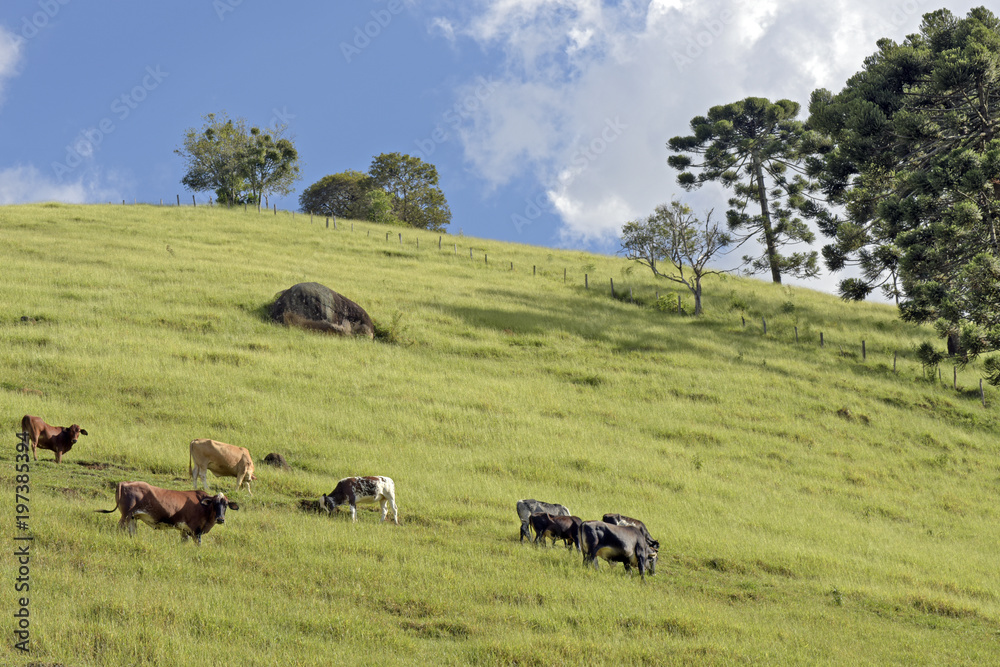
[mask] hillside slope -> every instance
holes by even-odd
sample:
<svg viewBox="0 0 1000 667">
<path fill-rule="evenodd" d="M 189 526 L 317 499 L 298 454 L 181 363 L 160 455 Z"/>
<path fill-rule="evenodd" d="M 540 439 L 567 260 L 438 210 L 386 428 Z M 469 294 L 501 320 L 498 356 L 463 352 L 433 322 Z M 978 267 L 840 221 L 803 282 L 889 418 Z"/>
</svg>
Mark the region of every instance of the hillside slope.
<svg viewBox="0 0 1000 667">
<path fill-rule="evenodd" d="M 335 228 L 307 217 L 200 208 L 48 205 L 0 207 L 0 408 L 9 442 L 0 452 L 9 552 L 30 534 L 30 657 L 4 642 L 0 663 L 46 662 L 73 665 L 338 665 L 363 654 L 382 664 L 732 664 L 997 664 L 1000 579 L 996 564 L 997 397 L 989 388 L 981 406 L 977 368 L 927 378 L 912 351 L 933 332 L 899 322 L 892 308 L 738 278 L 715 278 L 706 286 L 704 318 L 676 314 L 677 292 L 617 258 L 447 236 L 423 232 L 340 221 Z M 113 507 L 116 482 L 135 479 L 170 488 L 189 489 L 188 442 L 201 436 L 248 447 L 258 465 L 254 494 L 233 491 L 233 478 L 208 479 L 242 505 L 198 547 L 143 525 L 132 539 L 116 531 L 117 516 L 92 512 Z M 584 570 L 578 553 L 519 544 L 515 501 L 526 496 L 564 504 L 585 520 L 613 511 L 642 518 L 661 545 L 657 574 L 643 582 L 618 566 Z M 264 316 L 275 293 L 303 280 L 323 283 L 364 306 L 382 334 L 375 343 L 282 328 Z M 29 531 L 15 527 L 15 434 L 25 413 L 89 430 L 58 467 L 46 451 L 30 469 Z M 307 511 L 342 476 L 383 474 L 395 479 L 401 526 L 380 525 L 376 513 L 360 512 L 358 523 Z M 20 608 L 15 559 L 4 558 L 3 612 L 9 620 Z M 283 473 L 260 464 L 268 452 L 282 452 L 295 470 Z"/>
</svg>

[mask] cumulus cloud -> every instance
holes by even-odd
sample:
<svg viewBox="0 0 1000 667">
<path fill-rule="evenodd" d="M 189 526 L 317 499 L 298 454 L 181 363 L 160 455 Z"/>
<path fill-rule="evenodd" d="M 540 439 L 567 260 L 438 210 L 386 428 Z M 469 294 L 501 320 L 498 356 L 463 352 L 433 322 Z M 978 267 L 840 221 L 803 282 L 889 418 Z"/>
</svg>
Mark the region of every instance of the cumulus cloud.
<svg viewBox="0 0 1000 667">
<path fill-rule="evenodd" d="M 84 176 L 75 181 L 66 183 L 55 181 L 47 177 L 33 166 L 27 165 L 0 170 L 0 205 L 46 201 L 57 201 L 67 203 L 93 203 L 120 200 L 117 188 L 99 184 L 103 181 L 95 172 Z M 116 181 L 121 180 L 114 173 L 107 180 Z"/>
<path fill-rule="evenodd" d="M 922 13 L 935 9 L 917 0 L 885 5 L 857 0 L 762 0 L 753 4 L 731 0 L 621 0 L 612 4 L 596 0 L 476 0 L 467 3 L 439 2 L 433 8 L 435 22 L 460 49 L 464 42 L 497 54 L 502 64 L 493 73 L 482 73 L 493 81 L 492 94 L 467 118 L 459 133 L 468 163 L 493 188 L 531 174 L 561 220 L 560 236 L 568 243 L 608 243 L 618 235 L 622 222 L 649 213 L 658 204 L 680 195 L 698 209 L 725 209 L 726 192 L 709 186 L 689 195 L 676 186 L 676 175 L 666 164 L 668 138 L 689 132 L 689 120 L 715 106 L 753 95 L 802 103 L 804 118 L 810 91 L 822 87 L 837 91 L 875 49 L 878 37 L 901 39 L 918 28 Z M 968 9 L 953 7 L 954 14 Z M 614 124 L 620 132 L 607 131 Z"/>
<path fill-rule="evenodd" d="M 21 58 L 24 40 L 0 26 L 0 102 L 3 102 L 6 80 L 17 74 L 18 69 Z"/>
</svg>

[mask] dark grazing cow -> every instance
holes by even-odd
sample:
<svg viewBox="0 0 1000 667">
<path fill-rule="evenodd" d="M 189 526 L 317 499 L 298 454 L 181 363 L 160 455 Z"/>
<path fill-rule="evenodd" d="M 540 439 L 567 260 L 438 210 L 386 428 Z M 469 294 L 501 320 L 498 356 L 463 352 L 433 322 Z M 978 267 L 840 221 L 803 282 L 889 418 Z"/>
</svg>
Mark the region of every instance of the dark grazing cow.
<svg viewBox="0 0 1000 667">
<path fill-rule="evenodd" d="M 638 567 L 643 580 L 647 569 L 651 575 L 655 574 L 655 567 L 657 552 L 650 548 L 645 537 L 638 528 L 631 526 L 618 526 L 600 521 L 584 521 L 580 528 L 580 541 L 584 565 L 593 563 L 596 570 L 598 557 L 611 562 L 622 562 L 630 574 L 632 565 Z"/>
<path fill-rule="evenodd" d="M 60 463 L 63 454 L 69 451 L 77 441 L 80 435 L 88 435 L 87 431 L 74 424 L 69 427 L 58 427 L 49 425 L 40 417 L 28 415 L 24 415 L 21 423 L 22 431 L 29 434 L 34 460 L 38 461 L 36 448 L 54 451 L 56 463 Z"/>
<path fill-rule="evenodd" d="M 528 523 L 529 519 L 532 514 L 545 513 L 555 516 L 570 516 L 570 512 L 565 506 L 547 503 L 531 499 L 524 499 L 517 501 L 516 507 L 518 515 L 521 521 L 521 525 L 520 540 L 523 541 L 526 536 L 531 541 L 531 536 Z"/>
<path fill-rule="evenodd" d="M 643 534 L 646 539 L 648 544 L 653 551 L 658 551 L 660 546 L 658 541 L 653 539 L 642 521 L 619 514 L 609 514 L 603 516 L 602 521 L 615 525 L 624 526 L 632 526 L 638 528 Z"/>
<path fill-rule="evenodd" d="M 387 505 L 391 504 L 394 516 L 394 522 L 398 525 L 398 512 L 395 500 L 394 483 L 392 479 L 382 476 L 371 476 L 367 477 L 350 477 L 339 480 L 333 491 L 328 495 L 322 495 L 321 506 L 326 512 L 334 512 L 338 507 L 346 504 L 350 505 L 352 521 L 356 522 L 356 506 L 357 502 L 366 503 L 379 502 L 382 510 L 382 522 L 386 520 L 388 510 Z"/>
<path fill-rule="evenodd" d="M 239 504 L 227 500 L 222 493 L 213 496 L 202 490 L 184 491 L 164 489 L 152 486 L 145 482 L 135 481 L 118 483 L 115 494 L 116 508 L 109 510 L 94 510 L 101 513 L 112 513 L 117 509 L 121 514 L 119 529 L 127 529 L 130 535 L 136 534 L 136 519 L 141 520 L 156 529 L 175 528 L 181 532 L 182 542 L 192 535 L 201 546 L 201 537 L 210 531 L 215 524 L 224 524 L 226 509 L 239 510 Z"/>
<path fill-rule="evenodd" d="M 553 547 L 557 539 L 562 539 L 568 548 L 574 547 L 580 552 L 579 531 L 582 520 L 575 516 L 555 516 L 545 513 L 536 513 L 529 516 L 529 525 L 536 535 L 534 540 L 536 544 L 540 539 L 544 545 L 546 537 L 552 537 Z"/>
</svg>

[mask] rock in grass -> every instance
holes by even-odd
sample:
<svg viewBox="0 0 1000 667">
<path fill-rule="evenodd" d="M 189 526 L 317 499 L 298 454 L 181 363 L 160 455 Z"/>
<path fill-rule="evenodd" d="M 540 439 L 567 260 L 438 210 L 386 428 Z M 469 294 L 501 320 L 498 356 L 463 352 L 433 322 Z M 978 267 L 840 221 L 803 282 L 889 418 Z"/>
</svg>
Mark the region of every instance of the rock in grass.
<svg viewBox="0 0 1000 667">
<path fill-rule="evenodd" d="M 270 310 L 270 316 L 275 321 L 290 326 L 295 326 L 342 335 L 364 335 L 374 339 L 374 325 L 369 315 L 360 305 L 319 283 L 311 282 L 298 284 L 278 294 Z"/>
</svg>

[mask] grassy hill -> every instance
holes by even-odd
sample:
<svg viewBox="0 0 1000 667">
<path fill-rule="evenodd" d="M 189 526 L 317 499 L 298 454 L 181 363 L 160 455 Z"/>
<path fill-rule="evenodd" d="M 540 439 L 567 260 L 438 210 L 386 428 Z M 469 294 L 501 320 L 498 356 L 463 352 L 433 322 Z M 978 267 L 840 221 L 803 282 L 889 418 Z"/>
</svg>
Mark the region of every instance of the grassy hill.
<svg viewBox="0 0 1000 667">
<path fill-rule="evenodd" d="M 1000 575 L 997 568 L 997 396 L 989 387 L 982 406 L 976 367 L 927 377 L 913 353 L 933 332 L 900 322 L 886 305 L 844 303 L 829 295 L 732 277 L 715 278 L 706 286 L 704 318 L 676 314 L 677 292 L 617 258 L 450 236 L 429 233 L 340 221 L 335 229 L 300 215 L 150 206 L 46 205 L 0 207 L 0 407 L 7 443 L 0 451 L 8 555 L 30 534 L 30 657 L 19 654 L 6 630 L 0 664 L 131 665 L 330 665 L 364 660 L 384 664 L 997 664 L 1000 660 Z M 92 512 L 113 507 L 116 482 L 135 479 L 170 488 L 189 488 L 188 442 L 203 436 L 246 447 L 258 463 L 255 493 L 233 492 L 233 478 L 208 478 L 242 505 L 197 546 L 141 524 L 133 539 L 116 531 L 117 516 Z M 642 582 L 618 566 L 584 569 L 576 552 L 519 544 L 515 501 L 526 496 L 564 504 L 585 520 L 613 511 L 642 518 L 661 545 L 657 575 Z M 275 293 L 303 280 L 321 282 L 364 305 L 379 327 L 378 341 L 344 339 L 275 326 L 264 315 Z M 29 532 L 15 529 L 15 433 L 25 412 L 90 431 L 57 467 L 48 451 L 30 469 Z M 347 475 L 383 474 L 395 479 L 401 526 L 381 525 L 373 512 L 327 517 L 302 508 Z M 19 609 L 15 558 L 2 559 L 5 628 Z M 267 452 L 281 452 L 295 469 L 286 473 L 260 464 Z"/>
</svg>

